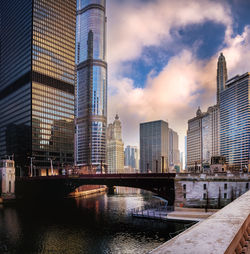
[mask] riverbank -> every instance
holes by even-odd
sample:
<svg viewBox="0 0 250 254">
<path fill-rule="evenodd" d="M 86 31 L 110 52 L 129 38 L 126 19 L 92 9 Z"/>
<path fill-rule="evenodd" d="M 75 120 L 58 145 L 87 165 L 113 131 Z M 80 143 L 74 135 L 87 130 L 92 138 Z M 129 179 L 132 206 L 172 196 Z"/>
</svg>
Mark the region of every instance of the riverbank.
<svg viewBox="0 0 250 254">
<path fill-rule="evenodd" d="M 95 188 L 97 189 L 83 190 L 78 190 L 69 194 L 69 197 L 82 197 L 90 195 L 99 193 L 103 193 L 107 191 L 108 188 L 105 186 L 106 187 Z"/>
<path fill-rule="evenodd" d="M 6 195 L 4 196 L 0 196 L 0 204 L 12 204 L 16 202 L 16 199 L 14 195 Z"/>
<path fill-rule="evenodd" d="M 174 211 L 168 211 L 165 209 L 153 209 L 139 210 L 135 210 L 131 212 L 133 217 L 160 220 L 166 221 L 183 222 L 198 222 L 203 220 L 207 218 L 219 210 L 217 209 L 208 209 L 206 212 L 205 209 L 199 208 L 185 208 L 175 207 Z"/>
</svg>

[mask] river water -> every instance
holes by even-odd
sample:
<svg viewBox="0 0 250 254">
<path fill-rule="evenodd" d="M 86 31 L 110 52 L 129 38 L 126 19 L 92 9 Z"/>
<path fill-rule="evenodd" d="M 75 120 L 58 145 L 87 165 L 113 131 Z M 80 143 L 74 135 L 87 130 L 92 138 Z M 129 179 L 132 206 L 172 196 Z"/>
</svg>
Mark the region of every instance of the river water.
<svg viewBox="0 0 250 254">
<path fill-rule="evenodd" d="M 15 206 L 0 206 L 0 253 L 26 254 L 97 254 L 101 253 L 110 254 L 136 254 L 147 253 L 169 239 L 169 233 L 178 231 L 184 228 L 186 225 L 175 223 L 168 223 L 145 219 L 132 218 L 130 213 L 131 209 L 155 202 L 156 198 L 147 192 L 142 193 L 135 189 L 119 188 L 114 195 L 102 194 L 97 194 L 82 198 L 66 199 L 63 202 L 57 203 L 16 204 Z"/>
</svg>

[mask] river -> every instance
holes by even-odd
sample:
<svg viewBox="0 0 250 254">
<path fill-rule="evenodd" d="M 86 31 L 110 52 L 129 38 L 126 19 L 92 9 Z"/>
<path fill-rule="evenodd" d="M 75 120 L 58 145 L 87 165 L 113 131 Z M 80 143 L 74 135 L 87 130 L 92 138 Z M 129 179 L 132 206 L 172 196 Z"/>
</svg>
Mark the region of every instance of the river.
<svg viewBox="0 0 250 254">
<path fill-rule="evenodd" d="M 138 254 L 147 253 L 169 239 L 169 233 L 178 231 L 184 228 L 185 225 L 177 223 L 169 223 L 145 219 L 133 218 L 130 213 L 131 209 L 155 202 L 155 198 L 151 193 L 147 192 L 140 193 L 140 190 L 125 188 L 118 188 L 114 195 L 102 194 L 98 194 L 80 198 L 65 199 L 63 202 L 27 204 L 23 203 L 10 206 L 0 206 L 0 253 L 7 254 L 93 254 L 103 253 L 108 254 Z"/>
</svg>

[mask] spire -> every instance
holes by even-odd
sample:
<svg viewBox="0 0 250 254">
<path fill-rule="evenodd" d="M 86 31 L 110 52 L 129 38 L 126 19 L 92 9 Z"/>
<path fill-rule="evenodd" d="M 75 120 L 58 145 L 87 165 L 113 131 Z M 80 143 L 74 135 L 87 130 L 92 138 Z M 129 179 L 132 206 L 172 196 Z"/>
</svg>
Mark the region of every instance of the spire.
<svg viewBox="0 0 250 254">
<path fill-rule="evenodd" d="M 220 92 L 224 90 L 225 88 L 225 84 L 227 80 L 227 72 L 226 61 L 224 56 L 222 52 L 221 51 L 219 58 L 218 57 L 217 68 L 217 104 L 221 103 L 220 102 Z"/>
<path fill-rule="evenodd" d="M 199 106 L 196 113 L 196 116 L 200 116 L 202 113 L 201 108 L 200 110 L 200 106 Z"/>
<path fill-rule="evenodd" d="M 115 120 L 119 120 L 119 118 L 118 114 L 116 114 L 115 119 Z"/>
</svg>

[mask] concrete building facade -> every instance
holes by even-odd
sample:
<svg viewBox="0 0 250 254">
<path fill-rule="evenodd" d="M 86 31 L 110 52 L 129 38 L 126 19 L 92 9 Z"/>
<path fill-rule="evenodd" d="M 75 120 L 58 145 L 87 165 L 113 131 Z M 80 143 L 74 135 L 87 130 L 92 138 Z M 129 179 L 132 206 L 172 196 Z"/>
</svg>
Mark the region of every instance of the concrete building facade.
<svg viewBox="0 0 250 254">
<path fill-rule="evenodd" d="M 122 129 L 121 122 L 119 119 L 118 115 L 116 115 L 114 122 L 108 125 L 107 134 L 107 153 L 108 169 L 108 173 L 123 173 L 124 171 L 124 144 L 122 140 Z"/>
<path fill-rule="evenodd" d="M 225 90 L 225 88 L 226 82 L 228 78 L 227 73 L 226 61 L 224 56 L 223 53 L 221 53 L 218 59 L 217 66 L 217 104 L 220 104 L 220 93 Z"/>
<path fill-rule="evenodd" d="M 14 160 L 6 159 L 2 160 L 0 160 L 0 197 L 4 198 L 8 198 L 16 196 L 15 195 L 15 165 Z"/>
<path fill-rule="evenodd" d="M 201 207 L 220 208 L 228 204 L 238 197 L 244 193 L 249 190 L 250 184 L 250 174 L 239 174 L 223 173 L 209 174 L 211 175 L 203 174 L 190 174 L 186 173 L 184 174 L 177 174 L 175 181 L 175 206 L 196 207 Z"/>
<path fill-rule="evenodd" d="M 219 155 L 220 151 L 219 146 L 220 148 L 219 141 L 219 107 L 216 105 L 208 108 L 207 112 L 201 112 L 200 108 L 197 110 L 196 117 L 191 119 L 188 121 L 187 142 L 187 166 L 189 170 L 194 171 L 199 171 L 211 163 L 211 157 L 214 156 Z"/>
<path fill-rule="evenodd" d="M 187 168 L 189 171 L 192 170 L 200 170 L 202 166 L 202 120 L 203 114 L 200 109 L 199 107 L 196 113 L 196 117 L 193 118 L 188 121 L 187 140 Z"/>
</svg>

